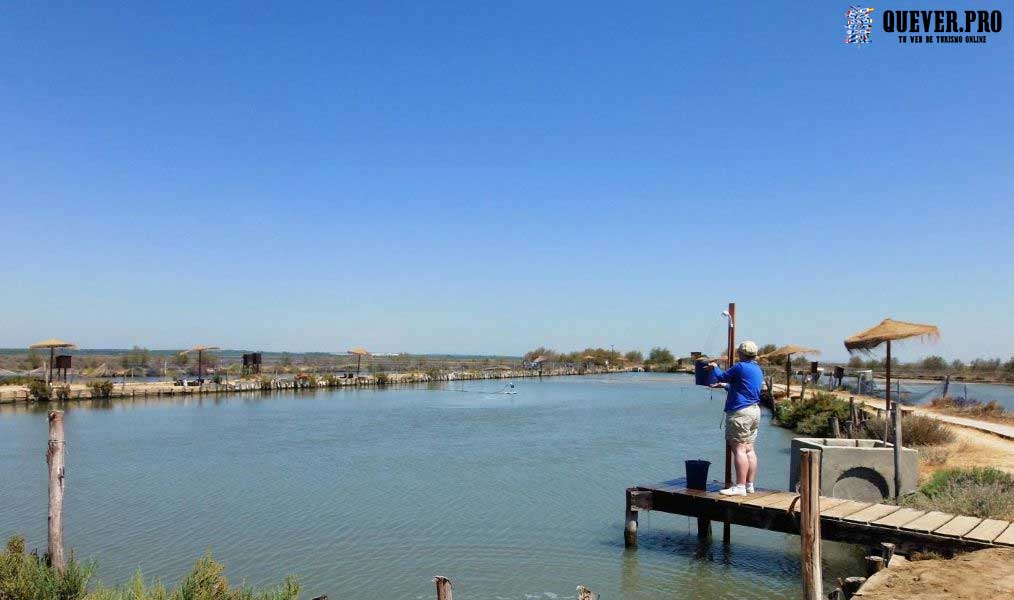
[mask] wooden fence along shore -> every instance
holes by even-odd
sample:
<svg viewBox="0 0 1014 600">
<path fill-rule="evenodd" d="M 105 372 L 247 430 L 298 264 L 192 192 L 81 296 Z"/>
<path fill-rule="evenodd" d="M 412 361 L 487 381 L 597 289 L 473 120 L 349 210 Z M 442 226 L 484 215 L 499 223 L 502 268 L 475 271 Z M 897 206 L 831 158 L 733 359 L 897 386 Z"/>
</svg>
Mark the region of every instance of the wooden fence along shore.
<svg viewBox="0 0 1014 600">
<path fill-rule="evenodd" d="M 207 382 L 201 385 L 182 386 L 167 382 L 131 383 L 115 383 L 109 395 L 100 398 L 135 398 L 185 396 L 244 392 L 311 389 L 329 389 L 354 387 L 388 386 L 437 382 L 516 379 L 538 377 L 593 375 L 626 372 L 630 369 L 567 369 L 541 370 L 502 370 L 475 372 L 455 372 L 435 376 L 425 373 L 396 373 L 345 378 L 334 376 L 298 376 L 292 379 L 271 378 L 266 376 L 256 380 L 241 380 L 219 383 Z M 6 390 L 0 385 L 0 403 L 27 402 L 34 401 L 26 387 Z M 82 384 L 75 384 L 68 389 L 67 400 L 87 400 L 95 398 L 90 390 Z M 61 384 L 54 384 L 54 391 Z"/>
</svg>

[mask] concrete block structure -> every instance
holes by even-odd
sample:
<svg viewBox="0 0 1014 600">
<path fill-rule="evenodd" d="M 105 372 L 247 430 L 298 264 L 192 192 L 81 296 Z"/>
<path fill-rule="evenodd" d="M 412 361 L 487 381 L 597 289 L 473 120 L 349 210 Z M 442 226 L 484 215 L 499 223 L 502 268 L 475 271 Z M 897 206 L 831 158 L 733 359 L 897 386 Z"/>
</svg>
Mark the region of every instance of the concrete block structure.
<svg viewBox="0 0 1014 600">
<path fill-rule="evenodd" d="M 800 463 L 800 450 L 805 449 L 815 449 L 820 451 L 820 487 L 822 495 L 852 500 L 875 502 L 894 497 L 894 445 L 870 439 L 794 438 L 791 443 L 790 473 L 789 490 L 796 490 L 799 481 Z M 901 468 L 901 495 L 915 491 L 918 485 L 918 451 L 902 447 L 900 460 Z"/>
</svg>

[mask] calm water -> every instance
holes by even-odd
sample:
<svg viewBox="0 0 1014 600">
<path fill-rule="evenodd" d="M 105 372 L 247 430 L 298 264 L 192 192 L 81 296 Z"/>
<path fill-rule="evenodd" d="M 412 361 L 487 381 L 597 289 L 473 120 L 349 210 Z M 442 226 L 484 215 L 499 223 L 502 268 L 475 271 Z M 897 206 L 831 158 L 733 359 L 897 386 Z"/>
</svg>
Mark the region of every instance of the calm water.
<svg viewBox="0 0 1014 600">
<path fill-rule="evenodd" d="M 688 518 L 661 514 L 642 516 L 639 549 L 626 552 L 622 543 L 624 488 L 683 475 L 682 459 L 700 457 L 713 461 L 712 475 L 722 475 L 721 395 L 691 385 L 688 376 L 632 374 L 593 378 L 554 378 L 516 381 L 516 395 L 481 393 L 502 388 L 499 382 L 454 383 L 448 387 L 233 396 L 186 401 L 146 401 L 67 405 L 68 467 L 65 540 L 78 556 L 98 558 L 100 579 L 111 583 L 126 579 L 138 568 L 173 582 L 207 549 L 226 564 L 231 581 L 261 585 L 296 573 L 304 585 L 304 599 L 325 592 L 333 598 L 433 598 L 431 575 L 449 575 L 463 600 L 573 598 L 576 584 L 587 585 L 607 598 L 795 598 L 799 596 L 798 537 L 734 527 L 729 551 L 719 543 L 698 552 L 695 523 Z M 46 515 L 45 411 L 9 406 L 0 407 L 0 534 L 25 533 L 30 547 L 44 548 Z M 765 424 L 757 445 L 762 460 L 758 484 L 786 488 L 789 433 Z M 847 545 L 824 543 L 826 578 L 861 574 L 860 551 Z"/>
</svg>

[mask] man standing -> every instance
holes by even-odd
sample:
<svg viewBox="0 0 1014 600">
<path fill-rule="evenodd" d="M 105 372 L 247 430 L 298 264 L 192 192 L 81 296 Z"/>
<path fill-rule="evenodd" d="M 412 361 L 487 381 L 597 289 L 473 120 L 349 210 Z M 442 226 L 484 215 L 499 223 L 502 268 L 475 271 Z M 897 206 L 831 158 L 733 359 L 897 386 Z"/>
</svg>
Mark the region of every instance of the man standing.
<svg viewBox="0 0 1014 600">
<path fill-rule="evenodd" d="M 758 350 L 757 345 L 751 341 L 743 341 L 736 350 L 740 361 L 724 372 L 716 363 L 710 363 L 718 382 L 711 387 L 726 388 L 727 396 L 724 409 L 726 438 L 732 450 L 734 460 L 736 479 L 732 487 L 721 490 L 720 494 L 736 496 L 753 493 L 757 464 L 757 459 L 754 446 L 760 422 L 760 394 L 763 383 L 763 372 L 755 361 Z"/>
</svg>

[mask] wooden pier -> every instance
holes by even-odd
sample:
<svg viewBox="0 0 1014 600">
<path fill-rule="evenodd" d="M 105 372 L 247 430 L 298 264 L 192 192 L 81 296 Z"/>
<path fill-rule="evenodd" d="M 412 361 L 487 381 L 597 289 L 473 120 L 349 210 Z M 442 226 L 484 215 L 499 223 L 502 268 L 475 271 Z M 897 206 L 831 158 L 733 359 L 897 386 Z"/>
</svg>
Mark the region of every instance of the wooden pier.
<svg viewBox="0 0 1014 600">
<path fill-rule="evenodd" d="M 1007 521 L 904 508 L 893 505 L 847 500 L 820 496 L 820 531 L 822 539 L 864 545 L 875 545 L 885 542 L 894 543 L 900 552 L 932 550 L 944 554 L 995 547 L 1014 547 L 1014 525 Z M 723 487 L 717 482 L 708 485 L 707 490 L 687 489 L 684 477 L 654 485 L 636 486 L 627 489 L 625 540 L 628 546 L 636 545 L 637 519 L 638 512 L 649 510 L 698 518 L 698 536 L 710 536 L 710 520 L 727 521 L 733 524 L 799 535 L 799 494 L 778 490 L 758 489 L 756 493 L 745 496 L 725 496 L 716 492 Z"/>
</svg>

